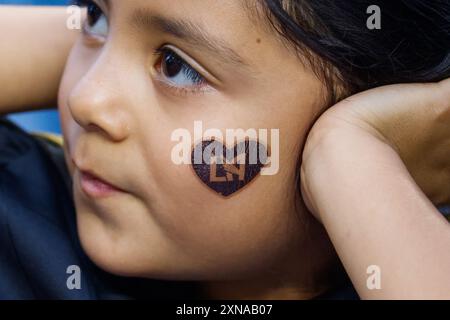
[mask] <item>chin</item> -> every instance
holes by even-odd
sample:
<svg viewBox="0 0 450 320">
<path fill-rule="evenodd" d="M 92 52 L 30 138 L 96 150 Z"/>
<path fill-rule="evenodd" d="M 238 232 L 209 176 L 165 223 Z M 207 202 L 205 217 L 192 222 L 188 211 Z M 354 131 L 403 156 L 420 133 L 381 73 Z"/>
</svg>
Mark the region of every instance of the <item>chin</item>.
<svg viewBox="0 0 450 320">
<path fill-rule="evenodd" d="M 138 229 L 135 225 L 118 225 L 103 219 L 95 213 L 89 210 L 82 210 L 77 210 L 77 221 L 78 233 L 83 250 L 95 265 L 107 272 L 119 276 L 145 278 L 161 280 L 190 281 L 212 281 L 240 279 L 244 277 L 250 277 L 263 266 L 271 263 L 258 255 L 241 254 L 242 259 L 236 259 L 236 253 L 220 254 L 210 248 L 205 251 L 205 247 L 199 248 L 198 252 L 192 256 L 185 249 L 172 244 L 157 227 L 151 224 L 142 223 Z"/>
<path fill-rule="evenodd" d="M 126 239 L 112 230 L 108 230 L 108 226 L 103 223 L 102 221 L 88 213 L 77 213 L 77 226 L 79 238 L 84 251 L 94 264 L 106 272 L 120 276 L 131 277 L 141 277 L 146 273 L 139 257 L 134 254 L 129 245 L 126 244 Z"/>
<path fill-rule="evenodd" d="M 127 232 L 114 227 L 98 218 L 96 215 L 89 212 L 77 212 L 77 223 L 78 233 L 82 248 L 93 263 L 101 269 L 107 272 L 118 276 L 156 279 L 161 280 L 189 280 L 185 273 L 174 266 L 179 266 L 184 264 L 169 259 L 170 255 L 160 248 L 159 251 L 150 249 L 155 248 L 155 244 L 162 243 L 161 239 L 138 239 L 135 232 Z"/>
</svg>

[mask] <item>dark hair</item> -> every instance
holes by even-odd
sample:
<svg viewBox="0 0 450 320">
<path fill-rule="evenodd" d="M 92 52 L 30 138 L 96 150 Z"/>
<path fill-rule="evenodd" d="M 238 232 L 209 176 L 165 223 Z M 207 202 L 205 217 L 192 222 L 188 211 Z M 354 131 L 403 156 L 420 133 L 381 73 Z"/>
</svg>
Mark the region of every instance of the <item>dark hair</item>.
<svg viewBox="0 0 450 320">
<path fill-rule="evenodd" d="M 324 76 L 330 88 L 337 80 L 344 86 L 346 95 L 387 84 L 415 82 L 435 82 L 450 77 L 450 0 L 274 0 L 260 0 L 272 26 L 302 54 Z M 381 10 L 381 29 L 369 29 L 366 23 L 370 15 L 366 12 L 370 5 L 377 5 Z"/>
</svg>

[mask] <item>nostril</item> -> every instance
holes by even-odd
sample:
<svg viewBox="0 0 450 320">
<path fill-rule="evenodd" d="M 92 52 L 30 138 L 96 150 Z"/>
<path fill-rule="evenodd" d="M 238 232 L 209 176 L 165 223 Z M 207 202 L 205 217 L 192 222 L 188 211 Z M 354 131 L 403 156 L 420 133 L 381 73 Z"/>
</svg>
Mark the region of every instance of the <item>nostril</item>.
<svg viewBox="0 0 450 320">
<path fill-rule="evenodd" d="M 116 142 L 124 140 L 128 135 L 122 124 L 112 123 L 108 123 L 106 122 L 97 124 L 94 122 L 88 124 L 84 127 L 86 132 L 91 133 L 95 133 L 103 136 L 108 139 L 116 141 Z"/>
<path fill-rule="evenodd" d="M 86 126 L 86 131 L 95 132 L 103 132 L 104 130 L 99 126 L 95 124 L 91 123 Z"/>
</svg>

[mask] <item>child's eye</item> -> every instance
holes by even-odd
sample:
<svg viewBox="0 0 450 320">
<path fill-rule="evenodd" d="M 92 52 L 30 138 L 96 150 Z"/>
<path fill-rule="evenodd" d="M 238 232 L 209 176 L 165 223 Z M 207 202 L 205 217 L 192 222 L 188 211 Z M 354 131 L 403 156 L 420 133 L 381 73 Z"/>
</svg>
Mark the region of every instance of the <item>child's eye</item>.
<svg viewBox="0 0 450 320">
<path fill-rule="evenodd" d="M 160 80 L 161 80 L 168 85 L 177 88 L 181 88 L 185 90 L 194 91 L 204 87 L 207 83 L 206 79 L 201 75 L 177 54 L 168 48 L 157 49 L 155 53 L 161 55 L 155 67 L 156 70 L 159 74 Z"/>
<path fill-rule="evenodd" d="M 94 1 L 90 0 L 76 0 L 75 4 L 87 7 L 87 20 L 84 26 L 84 30 L 87 34 L 99 37 L 106 38 L 108 34 L 108 28 L 109 30 L 108 22 L 107 18 L 102 9 Z"/>
</svg>

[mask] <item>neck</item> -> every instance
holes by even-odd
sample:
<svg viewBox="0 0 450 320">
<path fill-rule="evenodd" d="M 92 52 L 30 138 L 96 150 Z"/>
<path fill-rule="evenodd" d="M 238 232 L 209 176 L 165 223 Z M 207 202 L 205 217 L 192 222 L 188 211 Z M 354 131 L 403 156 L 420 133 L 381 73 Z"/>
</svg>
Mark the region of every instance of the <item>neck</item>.
<svg viewBox="0 0 450 320">
<path fill-rule="evenodd" d="M 304 300 L 316 297 L 335 286 L 342 276 L 341 266 L 329 239 L 322 226 L 315 221 L 308 225 L 299 247 L 295 250 L 290 250 L 292 255 L 280 260 L 278 264 L 270 267 L 270 270 L 264 270 L 251 278 L 235 280 L 206 282 L 203 286 L 204 296 L 209 299 L 265 300 L 270 299 Z"/>
</svg>

